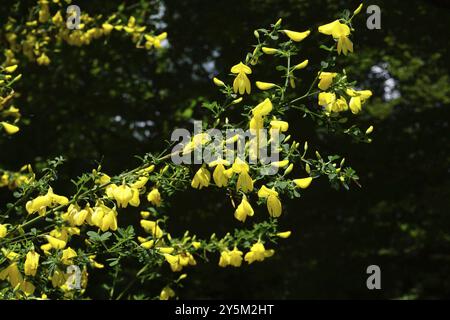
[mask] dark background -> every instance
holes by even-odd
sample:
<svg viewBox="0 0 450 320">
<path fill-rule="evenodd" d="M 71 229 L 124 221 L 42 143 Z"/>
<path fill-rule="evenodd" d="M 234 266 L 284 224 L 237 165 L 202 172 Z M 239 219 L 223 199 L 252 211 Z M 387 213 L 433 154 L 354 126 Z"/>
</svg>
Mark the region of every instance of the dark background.
<svg viewBox="0 0 450 320">
<path fill-rule="evenodd" d="M 279 225 L 294 232 L 291 238 L 280 242 L 275 256 L 263 262 L 236 269 L 221 269 L 215 263 L 201 263 L 191 270 L 184 289 L 178 292 L 181 298 L 409 298 L 450 298 L 450 154 L 449 133 L 450 99 L 448 37 L 450 26 L 450 6 L 448 1 L 368 1 L 381 7 L 381 30 L 367 30 L 365 8 L 355 20 L 355 53 L 347 58 L 340 57 L 339 62 L 362 87 L 372 89 L 374 95 L 355 120 L 364 128 L 374 124 L 373 144 L 353 143 L 348 136 L 336 136 L 316 127 L 313 122 L 295 113 L 288 114 L 291 132 L 325 154 L 339 153 L 346 157 L 361 179 L 362 188 L 354 187 L 349 191 L 331 189 L 326 179 L 315 182 L 299 200 L 283 202 L 285 209 Z M 53 62 L 48 68 L 26 63 L 21 67 L 24 77 L 17 89 L 22 95 L 17 100 L 26 122 L 19 135 L 0 142 L 1 166 L 16 171 L 20 164 L 40 162 L 61 154 L 68 159 L 60 174 L 60 189 L 73 193 L 70 178 L 91 170 L 101 161 L 106 173 L 114 174 L 139 164 L 133 156 L 164 148 L 172 130 L 177 127 L 190 127 L 190 119 L 200 119 L 208 114 L 200 107 L 202 101 L 221 99 L 210 78 L 216 75 L 227 80 L 228 69 L 243 58 L 254 42 L 253 29 L 267 27 L 281 17 L 286 28 L 294 30 L 313 29 L 306 51 L 300 55 L 310 60 L 310 66 L 317 66 L 324 56 L 317 44 L 326 38 L 316 32 L 318 26 L 336 19 L 343 9 L 354 10 L 360 3 L 356 1 L 309 1 L 291 0 L 231 1 L 165 0 L 160 18 L 152 18 L 152 27 L 169 33 L 169 49 L 156 52 L 137 51 L 131 42 L 118 36 L 81 48 L 63 46 L 61 53 L 51 56 Z M 182 233 L 188 225 L 193 232 L 204 237 L 215 231 L 220 236 L 240 224 L 231 218 L 233 209 L 221 194 L 190 190 L 173 198 L 169 216 L 173 234 Z M 74 1 L 90 13 L 111 12 L 121 1 Z M 372 264 L 380 265 L 382 290 L 369 291 L 366 287 L 366 267 Z M 251 80 L 275 81 L 279 75 L 272 68 L 260 67 Z M 295 94 L 303 94 L 314 75 L 312 67 L 305 72 Z M 11 5 L 1 2 L 0 22 L 10 13 Z M 0 200 L 8 199 L 7 192 L 0 191 Z M 143 3 L 151 1 L 127 1 L 127 5 Z"/>
</svg>

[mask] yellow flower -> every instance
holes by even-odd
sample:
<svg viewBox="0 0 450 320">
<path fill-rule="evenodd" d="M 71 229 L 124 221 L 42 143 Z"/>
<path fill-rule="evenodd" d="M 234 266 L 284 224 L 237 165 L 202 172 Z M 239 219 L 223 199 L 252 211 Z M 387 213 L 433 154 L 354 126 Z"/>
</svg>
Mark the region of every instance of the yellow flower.
<svg viewBox="0 0 450 320">
<path fill-rule="evenodd" d="M 214 76 L 213 81 L 215 85 L 220 87 L 225 86 L 225 83 L 219 79 L 215 77 Z"/>
<path fill-rule="evenodd" d="M 334 93 L 326 92 L 320 92 L 318 96 L 318 104 L 323 107 L 329 112 L 334 104 L 336 100 L 336 96 Z"/>
<path fill-rule="evenodd" d="M 244 194 L 241 202 L 235 211 L 235 213 L 234 215 L 236 219 L 244 223 L 247 217 L 248 216 L 253 216 L 254 212 L 254 211 L 247 199 L 246 195 Z"/>
<path fill-rule="evenodd" d="M 114 185 L 110 185 L 109 192 L 116 201 L 119 208 L 126 208 L 131 200 L 133 199 L 133 192 L 131 188 L 127 185 L 123 184 L 119 186 Z"/>
<path fill-rule="evenodd" d="M 96 256 L 95 255 L 91 255 L 90 257 L 89 255 L 89 260 L 91 265 L 93 268 L 102 269 L 104 268 L 104 265 L 94 260 Z"/>
<path fill-rule="evenodd" d="M 211 139 L 208 133 L 200 133 L 202 134 L 197 134 L 193 136 L 191 141 L 184 146 L 182 153 L 183 155 L 191 152 L 197 148 L 198 147 L 205 144 L 211 140 Z"/>
<path fill-rule="evenodd" d="M 25 275 L 31 276 L 35 276 L 36 274 L 39 263 L 39 259 L 40 255 L 34 251 L 29 251 L 26 256 L 26 260 L 24 264 L 24 269 Z"/>
<path fill-rule="evenodd" d="M 93 209 L 93 213 L 91 219 L 92 224 L 100 228 L 104 232 L 110 229 L 110 230 L 117 231 L 117 213 L 115 209 L 111 209 L 100 202 Z"/>
<path fill-rule="evenodd" d="M 161 48 L 161 41 L 165 40 L 167 37 L 167 32 L 164 32 L 158 35 L 159 36 L 144 35 L 144 37 L 146 40 L 145 47 L 146 49 L 150 49 L 153 47 L 155 47 L 157 49 Z"/>
<path fill-rule="evenodd" d="M 324 91 L 328 89 L 331 86 L 333 79 L 337 74 L 338 73 L 326 72 L 320 72 L 318 77 L 320 81 L 319 81 L 318 85 L 319 89 L 323 90 Z"/>
<path fill-rule="evenodd" d="M 319 32 L 327 35 L 331 35 L 334 39 L 338 41 L 337 50 L 340 55 L 342 51 L 346 56 L 348 52 L 353 52 L 353 44 L 348 37 L 350 34 L 350 28 L 345 24 L 340 23 L 338 19 L 328 24 L 320 26 L 318 29 Z"/>
<path fill-rule="evenodd" d="M 210 180 L 211 176 L 210 172 L 208 171 L 206 167 L 202 166 L 196 173 L 191 183 L 192 188 L 201 189 L 204 187 L 208 187 L 209 185 Z"/>
<path fill-rule="evenodd" d="M 189 253 L 181 253 L 183 254 L 174 255 L 168 254 L 164 254 L 164 256 L 166 260 L 169 264 L 173 272 L 177 272 L 182 270 L 182 268 L 188 265 L 196 265 L 196 262 L 193 256 Z"/>
<path fill-rule="evenodd" d="M 297 187 L 304 189 L 308 188 L 312 181 L 312 177 L 306 177 L 308 178 L 295 179 L 293 180 Z"/>
<path fill-rule="evenodd" d="M 346 99 L 342 97 L 338 98 L 332 106 L 332 107 L 331 111 L 336 112 L 340 112 L 348 110 L 348 105 Z"/>
<path fill-rule="evenodd" d="M 7 229 L 6 225 L 2 224 L 0 224 L 0 239 L 5 237 L 7 234 Z"/>
<path fill-rule="evenodd" d="M 247 76 L 247 74 L 251 74 L 252 72 L 251 68 L 245 65 L 241 62 L 240 63 L 236 65 L 231 68 L 231 73 L 236 74 L 238 74 L 237 75 L 233 83 L 233 89 L 235 93 L 239 92 L 241 95 L 245 93 L 250 94 L 251 90 L 251 85 L 250 81 Z"/>
<path fill-rule="evenodd" d="M 292 41 L 299 42 L 306 38 L 310 33 L 310 30 L 308 30 L 303 32 L 299 32 L 288 30 L 280 30 L 283 32 L 289 37 Z"/>
<path fill-rule="evenodd" d="M 10 264 L 10 265 L 0 272 L 0 280 L 8 280 L 13 288 L 14 288 L 23 283 L 23 278 L 18 268 L 17 263 L 18 262 L 14 262 Z"/>
<path fill-rule="evenodd" d="M 219 261 L 219 266 L 224 267 L 228 266 L 229 265 L 236 267 L 240 267 L 242 263 L 243 257 L 242 259 L 243 252 L 239 250 L 235 247 L 231 252 L 227 249 L 221 252 L 221 255 Z"/>
<path fill-rule="evenodd" d="M 281 132 L 285 132 L 287 131 L 289 127 L 289 123 L 285 121 L 277 120 L 273 120 L 270 122 L 271 128 L 271 130 L 278 130 Z"/>
<path fill-rule="evenodd" d="M 258 89 L 263 90 L 268 90 L 276 86 L 276 84 L 272 83 L 257 81 L 255 82 L 257 83 L 255 83 L 258 88 Z"/>
<path fill-rule="evenodd" d="M 285 239 L 290 237 L 291 233 L 291 231 L 286 231 L 284 232 L 280 232 L 276 234 L 278 237 L 283 238 Z"/>
<path fill-rule="evenodd" d="M 73 264 L 73 258 L 77 257 L 77 253 L 72 248 L 68 247 L 67 249 L 63 250 L 61 260 L 62 263 L 66 265 L 70 265 Z"/>
<path fill-rule="evenodd" d="M 277 196 L 273 195 L 269 195 L 267 198 L 267 206 L 270 216 L 274 217 L 278 217 L 281 215 L 282 211 L 282 207 L 281 202 Z"/>
<path fill-rule="evenodd" d="M 259 103 L 256 107 L 252 109 L 252 112 L 253 116 L 258 117 L 262 117 L 268 115 L 272 110 L 273 106 L 271 101 L 269 100 L 271 99 L 266 98 L 263 102 Z"/>
<path fill-rule="evenodd" d="M 51 186 L 45 196 L 39 196 L 35 199 L 27 202 L 26 205 L 26 209 L 29 214 L 32 214 L 38 211 L 40 215 L 45 215 L 47 207 L 53 206 L 57 204 L 62 205 L 67 205 L 69 201 L 66 197 L 54 194 Z"/>
<path fill-rule="evenodd" d="M 244 192 L 249 192 L 253 191 L 253 181 L 251 177 L 248 172 L 241 172 L 238 177 L 236 188 L 237 191 L 241 190 Z"/>
<path fill-rule="evenodd" d="M 266 47 L 262 47 L 262 49 L 263 53 L 271 55 L 277 53 L 278 51 L 277 49 L 273 48 Z"/>
<path fill-rule="evenodd" d="M 253 116 L 250 121 L 249 125 L 249 129 L 255 131 L 258 135 L 259 131 L 259 130 L 263 129 L 263 123 L 264 121 L 262 116 Z"/>
<path fill-rule="evenodd" d="M 16 126 L 8 123 L 6 122 L 0 122 L 0 123 L 3 127 L 7 134 L 11 135 L 16 133 L 20 130 L 19 127 Z"/>
<path fill-rule="evenodd" d="M 59 249 L 63 249 L 66 245 L 66 241 L 61 240 L 56 238 L 49 235 L 45 235 L 45 237 L 47 240 L 50 246 L 50 248 Z"/>
<path fill-rule="evenodd" d="M 229 250 L 224 250 L 226 251 L 222 251 L 220 256 L 218 265 L 221 267 L 225 267 L 229 265 L 229 263 L 230 259 Z"/>
<path fill-rule="evenodd" d="M 148 182 L 149 178 L 145 176 L 142 176 L 138 178 L 138 180 L 131 184 L 131 188 L 139 189 L 143 188 L 146 184 Z"/>
<path fill-rule="evenodd" d="M 163 232 L 161 228 L 158 226 L 157 222 L 148 220 L 141 220 L 140 223 L 143 229 L 147 232 L 151 234 L 155 238 L 160 238 L 163 236 Z"/>
<path fill-rule="evenodd" d="M 282 206 L 280 201 L 278 197 L 278 192 L 273 189 L 274 188 L 270 189 L 263 185 L 258 192 L 258 197 L 267 199 L 267 206 L 270 216 L 274 217 L 278 217 L 281 215 L 282 211 Z"/>
<path fill-rule="evenodd" d="M 13 261 L 17 260 L 19 258 L 19 254 L 18 254 L 13 251 L 3 248 L 1 250 L 3 255 L 8 259 L 8 260 Z"/>
<path fill-rule="evenodd" d="M 49 57 L 44 53 L 43 53 L 37 58 L 36 63 L 37 61 L 38 65 L 42 65 L 46 66 L 50 64 L 51 61 Z"/>
<path fill-rule="evenodd" d="M 156 188 L 154 188 L 148 195 L 147 197 L 148 201 L 152 203 L 154 205 L 158 207 L 160 206 L 162 202 L 160 193 L 158 189 Z"/>
<path fill-rule="evenodd" d="M 100 229 L 104 232 L 110 229 L 110 230 L 115 231 L 117 230 L 117 212 L 114 210 L 111 209 L 104 215 Z"/>
<path fill-rule="evenodd" d="M 160 294 L 160 300 L 169 300 L 169 298 L 171 298 L 175 296 L 175 293 L 171 288 L 166 286 L 166 287 L 163 288 Z"/>
<path fill-rule="evenodd" d="M 228 180 L 229 178 L 227 174 L 226 175 L 226 170 L 224 166 L 228 166 L 231 164 L 227 161 L 222 159 L 218 159 L 214 161 L 213 161 L 208 165 L 211 167 L 215 167 L 213 174 L 213 179 L 215 183 L 218 187 L 224 187 L 228 185 Z"/>
<path fill-rule="evenodd" d="M 374 128 L 372 125 L 370 126 L 369 127 L 365 132 L 367 134 L 369 134 L 373 132 Z M 1 231 L 0 232 L 0 239 L 1 237 Z M 0 225 L 0 230 L 1 230 L 1 226 Z"/>
<path fill-rule="evenodd" d="M 346 92 L 351 98 L 350 101 L 349 106 L 352 113 L 355 114 L 359 113 L 361 111 L 361 107 L 364 102 L 372 96 L 372 92 L 369 90 L 363 90 L 359 91 L 352 89 L 347 89 Z"/>
<path fill-rule="evenodd" d="M 149 240 L 151 241 L 146 241 L 141 243 L 141 247 L 145 248 L 146 249 L 150 249 L 152 248 L 154 244 L 154 240 Z"/>
<path fill-rule="evenodd" d="M 258 242 L 251 246 L 250 252 L 247 253 L 244 258 L 249 264 L 253 263 L 255 261 L 263 261 L 265 258 L 270 257 L 274 254 L 274 250 L 266 250 L 264 246 L 261 242 Z"/>
</svg>

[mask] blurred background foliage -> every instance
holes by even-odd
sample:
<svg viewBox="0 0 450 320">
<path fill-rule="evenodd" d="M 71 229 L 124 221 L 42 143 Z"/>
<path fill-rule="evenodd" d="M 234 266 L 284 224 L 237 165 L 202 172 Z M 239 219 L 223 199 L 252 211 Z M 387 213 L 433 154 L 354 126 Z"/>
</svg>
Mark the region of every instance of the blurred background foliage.
<svg viewBox="0 0 450 320">
<path fill-rule="evenodd" d="M 347 136 L 335 136 L 295 112 L 289 113 L 290 131 L 301 141 L 308 140 L 312 148 L 345 156 L 358 173 L 363 188 L 354 187 L 350 191 L 332 190 L 327 181 L 316 181 L 300 200 L 284 203 L 285 209 L 279 224 L 294 232 L 291 238 L 280 243 L 276 255 L 263 263 L 235 269 L 220 269 L 216 263 L 199 265 L 191 270 L 184 289 L 179 292 L 181 298 L 439 298 L 450 297 L 450 99 L 448 33 L 450 29 L 450 5 L 448 1 L 373 1 L 364 4 L 377 4 L 381 9 L 381 30 L 367 30 L 365 9 L 355 20 L 355 54 L 338 60 L 362 87 L 372 89 L 374 95 L 361 114 L 353 120 L 364 127 L 373 124 L 375 128 L 372 144 L 354 144 Z M 148 18 L 148 25 L 157 32 L 167 31 L 169 40 L 165 49 L 157 51 L 137 50 L 129 40 L 114 36 L 81 48 L 64 45 L 48 67 L 24 62 L 19 67 L 24 76 L 16 90 L 22 95 L 15 100 L 22 110 L 24 122 L 20 134 L 0 141 L 0 166 L 15 171 L 24 163 L 37 164 L 60 154 L 68 159 L 60 174 L 60 187 L 70 193 L 73 189 L 69 179 L 102 164 L 105 172 L 113 174 L 134 166 L 139 162 L 132 156 L 165 149 L 171 132 L 176 127 L 192 128 L 192 120 L 208 116 L 201 103 L 221 98 L 211 79 L 216 75 L 229 82 L 229 68 L 241 60 L 255 42 L 252 30 L 268 26 L 281 17 L 286 28 L 296 30 L 313 29 L 336 18 L 343 9 L 354 10 L 360 3 L 356 1 L 250 0 L 246 1 L 166 0 L 160 3 L 143 1 L 125 1 L 124 13 Z M 222 195 L 192 190 L 179 195 L 172 201 L 171 222 L 173 235 L 188 229 L 204 237 L 214 232 L 222 236 L 240 223 L 230 218 L 234 209 Z M 297 95 L 306 91 L 324 55 L 317 45 L 326 39 L 314 31 L 305 43 L 302 57 L 309 59 L 309 66 L 295 90 Z M 116 10 L 121 1 L 80 1 L 73 2 L 89 13 L 106 13 Z M 382 290 L 369 291 L 366 287 L 366 267 L 372 264 L 380 265 L 382 275 Z M 263 56 L 264 63 L 256 69 L 250 80 L 275 81 L 280 78 L 268 58 Z M 1 1 L 0 25 L 12 11 L 15 1 Z M 26 14 L 27 1 L 19 1 L 22 5 L 14 14 Z M 0 202 L 8 201 L 11 194 L 6 190 L 1 190 Z M 311 106 L 317 106 L 316 99 L 310 99 Z M 1 33 L 0 42 L 6 41 Z"/>
</svg>

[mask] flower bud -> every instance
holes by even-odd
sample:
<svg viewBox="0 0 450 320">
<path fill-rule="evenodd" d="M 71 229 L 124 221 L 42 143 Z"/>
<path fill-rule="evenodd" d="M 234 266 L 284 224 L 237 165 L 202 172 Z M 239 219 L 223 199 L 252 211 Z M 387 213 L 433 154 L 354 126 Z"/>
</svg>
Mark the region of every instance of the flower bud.
<svg viewBox="0 0 450 320">
<path fill-rule="evenodd" d="M 375 128 L 371 125 L 366 131 L 365 133 L 368 134 L 372 133 L 374 129 Z"/>
<path fill-rule="evenodd" d="M 219 79 L 215 77 L 213 79 L 214 84 L 219 87 L 221 87 L 225 86 L 225 83 Z"/>
<path fill-rule="evenodd" d="M 363 6 L 363 4 L 362 2 L 354 12 L 353 15 L 358 15 L 356 14 L 360 13 L 361 10 Z"/>
</svg>

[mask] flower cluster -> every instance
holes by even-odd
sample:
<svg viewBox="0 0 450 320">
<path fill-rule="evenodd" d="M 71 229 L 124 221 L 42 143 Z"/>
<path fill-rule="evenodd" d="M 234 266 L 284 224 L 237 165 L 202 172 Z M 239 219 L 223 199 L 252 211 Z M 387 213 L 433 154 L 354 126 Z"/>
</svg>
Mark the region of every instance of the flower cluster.
<svg viewBox="0 0 450 320">
<path fill-rule="evenodd" d="M 0 213 L 0 281 L 0 298 L 82 298 L 89 283 L 89 273 L 101 268 L 111 282 L 103 284 L 111 298 L 132 297 L 129 291 L 135 282 L 156 281 L 162 289 L 155 297 L 165 300 L 175 297 L 175 290 L 187 276 L 183 272 L 214 255 L 220 267 L 239 267 L 263 261 L 274 255 L 278 240 L 290 237 L 292 231 L 282 231 L 284 199 L 298 198 L 315 180 L 325 175 L 334 187 L 348 187 L 359 180 L 353 169 L 344 165 L 345 159 L 337 155 L 322 157 L 318 151 L 311 153 L 307 141 L 300 143 L 286 116 L 287 112 L 302 112 L 331 126 L 339 123 L 334 114 L 350 109 L 355 115 L 371 95 L 370 90 L 357 90 L 354 83 L 348 83 L 345 73 L 324 69 L 331 63 L 323 62 L 308 90 L 300 96 L 293 90 L 299 83 L 298 75 L 310 69 L 309 59 L 296 58 L 311 32 L 281 29 L 281 19 L 267 29 L 259 29 L 254 32 L 258 41 L 253 51 L 231 69 L 230 82 L 214 78 L 213 82 L 224 95 L 224 101 L 204 104 L 213 114 L 208 125 L 223 131 L 227 128 L 248 129 L 256 136 L 241 146 L 243 151 L 231 150 L 233 161 L 223 154 L 216 154 L 212 162 L 192 165 L 170 163 L 171 153 L 145 155 L 140 166 L 117 175 L 107 175 L 100 167 L 73 180 L 77 191 L 71 196 L 58 195 L 52 188 L 61 160 L 52 160 L 42 175 L 35 175 L 28 166 L 16 177 L 7 172 L 3 173 L 1 184 L 18 187 L 17 200 Z M 188 231 L 176 237 L 169 232 L 170 205 L 173 194 L 189 190 L 196 193 L 216 192 L 230 201 L 238 228 L 220 237 L 214 233 L 208 238 L 202 239 Z M 63 22 L 47 1 L 40 0 L 38 15 L 33 25 L 56 25 L 56 33 L 41 33 L 46 36 L 63 40 L 73 45 L 83 45 L 114 30 L 123 31 L 147 48 L 159 48 L 166 35 L 149 35 L 131 16 L 125 25 L 112 16 L 99 27 L 90 26 L 98 20 L 86 16 L 82 20 L 85 26 L 71 34 L 57 27 Z M 319 32 L 331 35 L 335 42 L 329 51 L 330 55 L 353 52 L 348 20 L 338 20 L 319 28 Z M 282 71 L 281 82 L 256 81 L 256 94 L 249 77 L 255 69 L 264 64 L 264 59 L 277 59 L 281 61 L 276 70 Z M 31 59 L 39 59 L 38 63 L 46 65 L 45 46 L 35 46 L 40 41 L 36 34 L 33 42 L 26 32 L 24 41 L 10 35 L 8 41 Z M 266 143 L 259 133 L 263 128 L 269 132 L 269 140 L 279 138 L 281 143 L 277 151 L 281 160 L 267 163 L 261 156 L 259 147 Z M 177 153 L 188 155 L 211 145 L 207 135 L 198 134 Z M 315 97 L 322 108 L 309 108 L 297 102 Z M 133 276 L 122 292 L 117 292 L 117 282 L 127 282 L 120 274 Z M 239 108 L 242 117 L 236 120 L 226 113 Z M 232 137 L 226 143 L 243 144 L 239 139 Z M 267 170 L 277 168 L 276 174 L 266 175 Z M 138 270 L 127 269 L 126 265 L 138 266 Z M 61 5 L 58 0 L 51 5 Z M 16 58 L 10 55 L 10 63 Z"/>
</svg>

